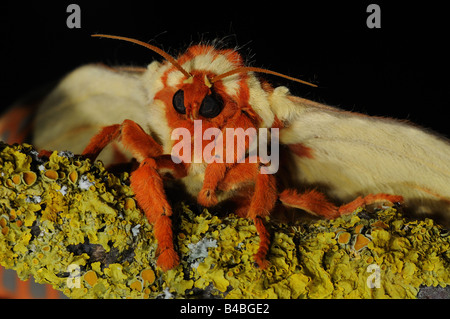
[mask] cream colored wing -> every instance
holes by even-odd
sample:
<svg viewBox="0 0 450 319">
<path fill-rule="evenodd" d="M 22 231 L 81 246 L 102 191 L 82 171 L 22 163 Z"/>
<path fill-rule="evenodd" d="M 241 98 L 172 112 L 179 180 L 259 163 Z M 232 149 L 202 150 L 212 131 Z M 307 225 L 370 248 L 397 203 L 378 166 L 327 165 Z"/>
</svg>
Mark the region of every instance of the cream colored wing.
<svg viewBox="0 0 450 319">
<path fill-rule="evenodd" d="M 307 100 L 291 96 L 285 88 L 279 87 L 270 95 L 271 108 L 286 127 L 280 131 L 280 143 L 284 144 L 297 153 L 294 157 L 297 182 L 307 185 L 319 185 L 324 187 L 329 196 L 344 202 L 352 200 L 358 196 L 381 192 L 404 196 L 407 206 L 419 213 L 427 212 L 444 218 L 448 224 L 450 220 L 450 142 L 445 139 L 416 126 L 394 119 L 366 116 L 361 114 L 344 111 Z"/>
<path fill-rule="evenodd" d="M 102 126 L 121 123 L 125 119 L 130 119 L 139 123 L 148 130 L 145 123 L 147 113 L 145 93 L 141 84 L 141 72 L 126 72 L 99 65 L 85 65 L 68 74 L 46 98 L 40 106 L 37 113 L 32 144 L 39 149 L 58 150 L 69 150 L 77 154 L 81 153 L 90 140 L 99 130 Z M 109 164 L 112 160 L 113 152 L 112 147 L 108 147 L 98 158 Z"/>
</svg>

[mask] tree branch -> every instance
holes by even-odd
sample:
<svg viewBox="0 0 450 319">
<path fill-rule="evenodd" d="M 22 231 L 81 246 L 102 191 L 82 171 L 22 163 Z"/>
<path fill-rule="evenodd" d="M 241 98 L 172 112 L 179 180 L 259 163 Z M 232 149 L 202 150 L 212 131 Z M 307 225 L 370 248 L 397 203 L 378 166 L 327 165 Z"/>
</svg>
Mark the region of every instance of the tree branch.
<svg viewBox="0 0 450 319">
<path fill-rule="evenodd" d="M 448 231 L 428 219 L 423 221 L 407 221 L 395 208 L 374 212 L 358 210 L 352 214 L 332 221 L 318 220 L 293 226 L 268 222 L 272 233 L 272 243 L 269 255 L 271 265 L 266 271 L 255 268 L 252 258 L 258 247 L 259 239 L 251 221 L 231 215 L 223 217 L 214 216 L 205 210 L 197 215 L 181 202 L 174 222 L 175 244 L 182 260 L 180 266 L 165 273 L 155 266 L 156 243 L 152 233 L 152 227 L 138 209 L 129 185 L 129 176 L 126 172 L 116 176 L 107 172 L 100 162 L 93 163 L 66 152 L 54 152 L 48 160 L 39 158 L 36 151 L 27 144 L 10 146 L 0 143 L 0 262 L 4 267 L 14 269 L 23 281 L 32 276 L 40 283 L 49 283 L 71 298 L 149 298 L 168 297 L 181 298 L 204 297 L 253 298 L 343 298 L 416 297 L 420 286 L 450 285 L 450 237 Z"/>
</svg>

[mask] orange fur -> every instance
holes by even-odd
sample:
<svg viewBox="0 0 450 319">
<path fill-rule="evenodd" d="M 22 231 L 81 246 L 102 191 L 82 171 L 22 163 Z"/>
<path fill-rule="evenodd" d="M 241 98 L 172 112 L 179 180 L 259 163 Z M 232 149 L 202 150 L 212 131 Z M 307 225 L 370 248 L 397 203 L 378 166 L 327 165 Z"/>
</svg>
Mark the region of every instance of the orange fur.
<svg viewBox="0 0 450 319">
<path fill-rule="evenodd" d="M 32 121 L 37 109 L 37 104 L 32 103 L 28 105 L 17 105 L 6 112 L 0 119 L 0 139 L 5 142 L 9 144 L 17 143 L 21 143 L 27 139 L 28 139 L 33 129 L 33 125 Z"/>
<path fill-rule="evenodd" d="M 102 129 L 98 134 L 93 137 L 88 145 L 84 150 L 82 154 L 83 155 L 92 160 L 96 159 L 101 151 L 110 143 L 115 139 L 117 139 L 120 133 L 120 124 L 108 126 L 102 128 Z"/>
<path fill-rule="evenodd" d="M 227 168 L 225 163 L 217 163 L 213 162 L 207 166 L 205 172 L 205 176 L 202 189 L 198 195 L 197 200 L 200 204 L 206 207 L 210 207 L 216 205 L 218 202 L 217 197 L 215 191 L 220 181 L 222 181 L 225 176 L 226 170 Z"/>
<path fill-rule="evenodd" d="M 157 164 L 158 170 L 168 170 L 174 178 L 181 178 L 185 176 L 186 176 L 186 167 L 183 162 L 178 164 L 173 162 L 170 155 L 163 154 L 155 158 L 155 160 Z"/>
<path fill-rule="evenodd" d="M 298 144 L 289 144 L 288 147 L 293 153 L 300 157 L 304 157 L 312 159 L 314 158 L 313 154 L 313 150 L 311 148 L 307 147 L 301 143 L 296 143 Z"/>
<path fill-rule="evenodd" d="M 258 251 L 254 256 L 254 258 L 259 267 L 263 269 L 267 267 L 269 263 L 266 258 L 270 244 L 270 235 L 263 223 L 263 217 L 269 216 L 275 204 L 277 197 L 276 181 L 274 175 L 262 174 L 258 174 L 256 179 L 255 190 L 250 204 L 250 208 L 247 216 L 252 219 L 256 227 L 260 240 Z"/>
<path fill-rule="evenodd" d="M 270 235 L 265 226 L 263 222 L 261 217 L 258 217 L 254 219 L 253 220 L 256 228 L 260 239 L 259 247 L 257 252 L 253 257 L 258 266 L 262 269 L 266 269 L 269 265 L 270 264 L 268 260 L 266 258 L 269 248 L 270 244 Z"/>
<path fill-rule="evenodd" d="M 153 159 L 147 158 L 142 162 L 137 170 L 132 173 L 130 180 L 132 189 L 140 206 L 143 210 L 148 219 L 154 226 L 154 235 L 158 242 L 158 247 L 159 255 L 157 263 L 163 270 L 173 269 L 180 262 L 177 254 L 174 249 L 173 242 L 173 236 L 171 219 L 169 218 L 172 214 L 171 208 L 167 201 L 163 186 L 163 182 L 161 177 L 156 170 L 157 166 Z"/>
<path fill-rule="evenodd" d="M 395 203 L 403 203 L 403 197 L 401 196 L 387 194 L 381 193 L 376 194 L 368 194 L 367 196 L 363 197 L 360 196 L 351 202 L 347 204 L 343 205 L 339 208 L 339 214 L 342 215 L 352 212 L 359 207 L 364 207 L 370 205 L 386 205 L 391 206 Z"/>
<path fill-rule="evenodd" d="M 300 194 L 295 190 L 291 189 L 287 189 L 280 193 L 279 197 L 281 202 L 286 206 L 298 208 L 304 210 L 309 213 L 331 219 L 339 216 L 338 208 L 326 199 L 325 195 L 321 193 L 314 190 L 301 194 Z"/>
<path fill-rule="evenodd" d="M 122 125 L 121 132 L 121 137 L 123 145 L 132 152 L 135 157 L 140 161 L 146 158 L 150 158 L 158 156 L 163 153 L 161 145 L 159 144 L 150 136 L 136 123 L 130 120 L 125 119 Z"/>
<path fill-rule="evenodd" d="M 254 220 L 258 217 L 265 217 L 269 216 L 274 206 L 277 199 L 277 195 L 276 180 L 274 175 L 268 174 L 257 174 L 256 177 L 254 194 L 252 198 L 248 214 L 248 218 L 250 218 Z"/>
<path fill-rule="evenodd" d="M 49 158 L 53 152 L 48 150 L 43 150 L 45 149 L 41 150 L 40 150 L 38 154 L 39 157 L 47 157 Z"/>
<path fill-rule="evenodd" d="M 254 184 L 254 190 L 248 194 L 250 201 L 239 198 L 243 203 L 237 206 L 237 211 L 240 216 L 252 219 L 256 227 L 260 240 L 258 251 L 254 256 L 254 260 L 260 268 L 266 268 L 268 264 L 266 258 L 270 243 L 270 235 L 264 225 L 262 218 L 269 216 L 275 205 L 277 198 L 276 180 L 274 175 L 266 174 L 260 174 L 259 169 L 261 164 L 259 162 L 255 163 L 241 163 L 235 165 L 227 171 L 225 175 L 219 175 L 223 178 L 217 182 L 219 190 L 228 191 L 235 189 L 244 188 L 241 194 L 245 193 L 246 186 L 250 184 Z M 208 193 L 209 196 L 215 196 L 215 194 Z M 213 192 L 212 187 L 207 190 Z M 219 167 L 219 163 L 214 167 Z"/>
<path fill-rule="evenodd" d="M 254 163 L 249 163 L 241 163 L 229 169 L 223 179 L 218 185 L 218 189 L 222 191 L 230 191 L 240 186 L 243 186 L 255 180 L 256 176 L 259 172 L 259 166 Z"/>
</svg>

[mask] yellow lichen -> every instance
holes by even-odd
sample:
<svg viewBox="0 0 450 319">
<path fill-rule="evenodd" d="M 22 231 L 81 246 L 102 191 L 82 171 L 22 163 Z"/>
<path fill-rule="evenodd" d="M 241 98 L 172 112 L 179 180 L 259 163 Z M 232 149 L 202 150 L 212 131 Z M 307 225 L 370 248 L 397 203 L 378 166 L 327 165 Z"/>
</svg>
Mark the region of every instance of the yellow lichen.
<svg viewBox="0 0 450 319">
<path fill-rule="evenodd" d="M 92 271 L 87 271 L 83 277 L 86 282 L 92 287 L 94 287 L 97 282 L 98 279 L 96 274 L 95 271 L 90 270 Z"/>
<path fill-rule="evenodd" d="M 21 180 L 21 178 L 19 174 L 16 174 L 11 177 L 12 182 L 16 185 L 20 184 Z"/>
<path fill-rule="evenodd" d="M 25 171 L 27 172 L 23 172 L 22 177 L 23 182 L 28 186 L 32 186 L 36 180 L 37 178 L 37 174 L 35 172 L 29 171 Z"/>
<path fill-rule="evenodd" d="M 113 175 L 107 172 L 101 163 L 95 163 L 76 157 L 62 156 L 55 152 L 46 160 L 37 158 L 30 145 L 0 146 L 0 215 L 0 263 L 5 267 L 14 269 L 23 280 L 33 276 L 36 282 L 49 283 L 72 298 L 154 298 L 165 296 L 180 298 L 212 297 L 233 298 L 411 298 L 416 297 L 420 286 L 445 286 L 450 284 L 450 233 L 430 220 L 407 220 L 394 208 L 376 212 L 357 210 L 352 214 L 332 220 L 318 220 L 292 225 L 276 224 L 267 219 L 266 223 L 272 235 L 272 242 L 268 256 L 270 266 L 263 270 L 256 268 L 253 259 L 259 245 L 259 237 L 252 221 L 232 215 L 214 216 L 206 210 L 196 214 L 185 203 L 175 210 L 174 227 L 174 239 L 181 261 L 179 266 L 164 273 L 156 266 L 157 248 L 152 226 L 136 206 L 129 184 L 129 174 Z M 368 285 L 373 267 L 379 272 L 379 288 Z"/>
<path fill-rule="evenodd" d="M 338 242 L 341 244 L 345 244 L 349 243 L 351 236 L 351 234 L 347 232 L 340 232 L 338 236 Z"/>
<path fill-rule="evenodd" d="M 143 271 L 142 269 L 141 275 L 142 279 L 147 283 L 151 285 L 155 280 L 155 274 L 153 270 L 151 269 L 144 269 Z"/>
<path fill-rule="evenodd" d="M 354 246 L 353 246 L 356 251 L 359 251 L 364 248 L 370 243 L 370 239 L 361 234 L 357 234 L 355 239 Z"/>
<path fill-rule="evenodd" d="M 68 178 L 69 176 L 69 181 L 74 184 L 76 183 L 78 179 L 78 175 L 77 171 L 73 171 L 69 174 Z"/>
<path fill-rule="evenodd" d="M 142 289 L 142 283 L 138 280 L 134 281 L 134 282 L 130 284 L 130 288 L 132 289 L 140 292 Z"/>
<path fill-rule="evenodd" d="M 45 171 L 44 175 L 48 180 L 52 181 L 57 179 L 59 175 L 58 174 L 56 171 L 52 170 L 49 170 Z"/>
</svg>

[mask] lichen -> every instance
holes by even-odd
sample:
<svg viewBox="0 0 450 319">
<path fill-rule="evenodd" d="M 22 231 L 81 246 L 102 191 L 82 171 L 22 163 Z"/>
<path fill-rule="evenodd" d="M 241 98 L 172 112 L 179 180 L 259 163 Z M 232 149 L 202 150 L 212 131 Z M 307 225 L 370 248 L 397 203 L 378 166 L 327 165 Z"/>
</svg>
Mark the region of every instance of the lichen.
<svg viewBox="0 0 450 319">
<path fill-rule="evenodd" d="M 48 160 L 39 158 L 35 150 L 27 144 L 10 146 L 2 144 L 0 148 L 0 265 L 13 269 L 23 281 L 33 276 L 36 282 L 49 284 L 72 298 L 195 298 L 210 297 L 233 298 L 415 298 L 421 286 L 444 287 L 450 284 L 450 233 L 432 220 L 411 220 L 406 218 L 395 208 L 370 212 L 359 209 L 351 214 L 332 220 L 318 220 L 292 225 L 287 225 L 266 221 L 272 235 L 272 242 L 268 257 L 271 266 L 264 270 L 256 268 L 252 257 L 258 249 L 259 239 L 253 222 L 233 215 L 215 216 L 205 209 L 196 215 L 187 203 L 180 206 L 174 219 L 175 244 L 181 258 L 180 266 L 163 273 L 156 265 L 157 245 L 150 225 L 138 208 L 129 185 L 129 173 L 113 175 L 104 168 L 101 162 L 94 163 L 67 152 L 54 152 Z"/>
</svg>

